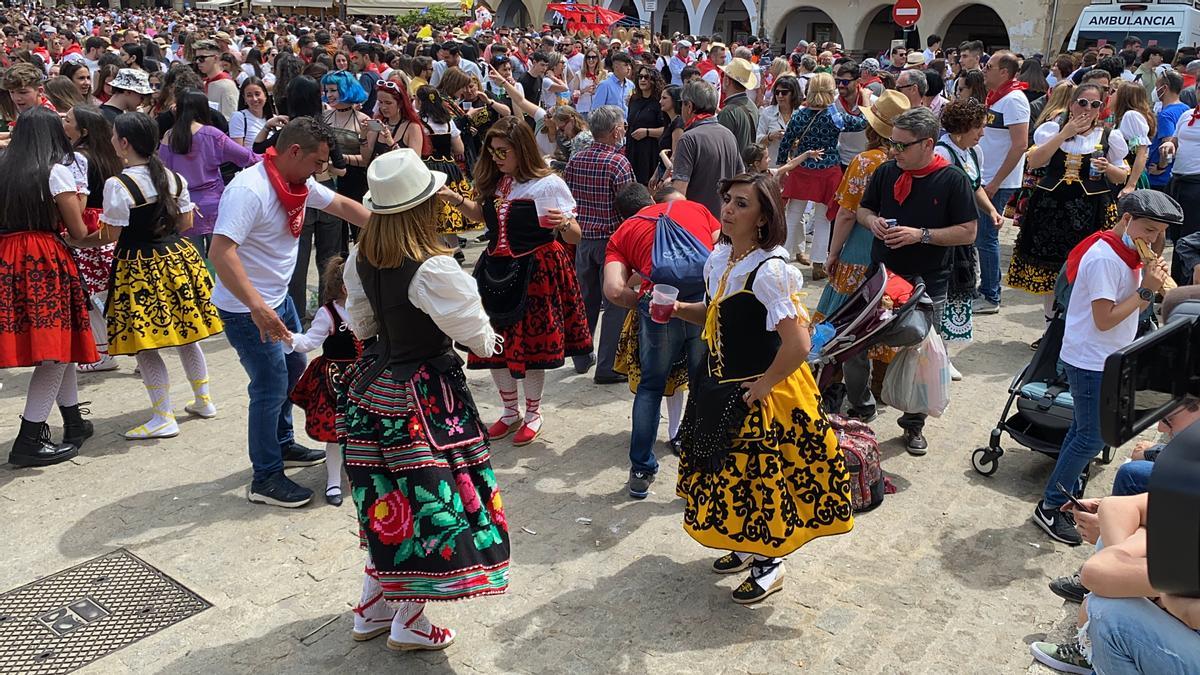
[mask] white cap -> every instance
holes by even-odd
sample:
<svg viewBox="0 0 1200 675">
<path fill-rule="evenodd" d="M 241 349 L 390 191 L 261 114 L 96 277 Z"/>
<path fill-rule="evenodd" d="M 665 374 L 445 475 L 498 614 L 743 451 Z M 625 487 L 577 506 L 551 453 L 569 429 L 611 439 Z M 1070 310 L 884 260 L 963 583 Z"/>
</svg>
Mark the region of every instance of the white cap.
<svg viewBox="0 0 1200 675">
<path fill-rule="evenodd" d="M 676 48 L 685 48 L 683 47 L 690 48 L 692 45 L 692 43 L 685 39 L 679 41 L 676 46 Z"/>
</svg>

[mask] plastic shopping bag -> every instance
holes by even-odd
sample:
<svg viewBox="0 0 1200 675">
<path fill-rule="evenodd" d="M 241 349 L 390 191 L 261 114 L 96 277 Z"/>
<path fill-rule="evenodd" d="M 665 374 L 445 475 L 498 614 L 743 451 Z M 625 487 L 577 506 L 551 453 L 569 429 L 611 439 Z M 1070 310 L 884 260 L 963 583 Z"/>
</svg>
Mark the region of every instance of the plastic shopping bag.
<svg viewBox="0 0 1200 675">
<path fill-rule="evenodd" d="M 901 350 L 890 364 L 882 386 L 882 398 L 888 405 L 907 413 L 924 413 L 938 418 L 948 406 L 950 377 L 948 357 L 943 342 L 935 330 L 931 330 L 919 344 Z"/>
</svg>

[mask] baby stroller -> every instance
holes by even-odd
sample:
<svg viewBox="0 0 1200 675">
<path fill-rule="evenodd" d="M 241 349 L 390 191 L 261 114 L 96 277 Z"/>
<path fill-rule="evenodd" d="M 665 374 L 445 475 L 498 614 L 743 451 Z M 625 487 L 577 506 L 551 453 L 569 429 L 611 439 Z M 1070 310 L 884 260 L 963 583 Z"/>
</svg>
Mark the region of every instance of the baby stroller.
<svg viewBox="0 0 1200 675">
<path fill-rule="evenodd" d="M 839 412 L 845 394 L 843 385 L 835 382 L 840 372 L 837 366 L 875 345 L 906 346 L 920 342 L 929 329 L 932 306 L 926 295 L 923 282 L 913 286 L 890 272 L 880 263 L 856 291 L 817 328 L 818 334 L 826 324 L 833 327 L 833 336 L 822 344 L 814 346 L 809 361 L 827 412 Z M 903 302 L 897 307 L 891 296 L 898 296 Z"/>
<path fill-rule="evenodd" d="M 1032 450 L 1056 458 L 1073 420 L 1073 402 L 1065 374 L 1059 366 L 1059 356 L 1065 329 L 1065 312 L 1059 308 L 1054 319 L 1050 321 L 1032 359 L 1012 381 L 1008 390 L 1009 395 L 998 424 L 991 432 L 989 446 L 976 449 L 971 458 L 973 468 L 982 475 L 989 476 L 995 473 L 998 467 L 998 459 L 1005 453 L 1000 444 L 1002 434 L 1006 433 L 1018 443 Z M 1081 496 L 1090 476 L 1090 462 L 1076 488 L 1076 494 Z M 1112 448 L 1105 446 L 1098 461 L 1107 465 L 1112 459 Z"/>
</svg>

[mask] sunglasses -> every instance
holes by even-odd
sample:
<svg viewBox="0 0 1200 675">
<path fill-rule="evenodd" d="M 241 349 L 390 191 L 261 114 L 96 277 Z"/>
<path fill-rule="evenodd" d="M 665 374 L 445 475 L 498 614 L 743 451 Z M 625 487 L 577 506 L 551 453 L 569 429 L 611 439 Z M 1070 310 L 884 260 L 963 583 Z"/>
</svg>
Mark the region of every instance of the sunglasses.
<svg viewBox="0 0 1200 675">
<path fill-rule="evenodd" d="M 837 78 L 834 83 L 838 86 L 849 86 L 853 81 L 853 79 L 847 79 Z"/>
<path fill-rule="evenodd" d="M 492 158 L 499 161 L 505 159 L 509 153 L 509 149 L 502 147 L 493 147 L 489 146 L 488 151 Z"/>
<path fill-rule="evenodd" d="M 647 73 L 642 73 L 638 75 L 638 79 L 641 80 L 646 80 L 648 81 L 652 79 L 651 75 Z"/>
<path fill-rule="evenodd" d="M 908 142 L 897 141 L 889 138 L 883 141 L 894 153 L 901 153 L 913 146 L 920 144 L 924 139 Z"/>
<path fill-rule="evenodd" d="M 206 61 L 208 59 L 217 57 L 214 55 L 196 55 L 195 58 L 196 62 L 198 63 Z"/>
<path fill-rule="evenodd" d="M 778 90 L 773 92 L 773 95 L 777 97 L 782 96 L 790 96 L 791 92 L 788 90 Z"/>
<path fill-rule="evenodd" d="M 919 86 L 915 83 L 909 83 L 911 84 L 900 85 L 896 87 L 898 91 L 913 87 L 917 87 Z"/>
<path fill-rule="evenodd" d="M 589 55 L 584 58 L 587 60 L 598 60 L 599 57 L 596 55 Z"/>
<path fill-rule="evenodd" d="M 1100 109 L 1104 102 L 1097 100 L 1092 100 L 1081 98 L 1075 101 L 1076 105 L 1082 108 Z"/>
</svg>

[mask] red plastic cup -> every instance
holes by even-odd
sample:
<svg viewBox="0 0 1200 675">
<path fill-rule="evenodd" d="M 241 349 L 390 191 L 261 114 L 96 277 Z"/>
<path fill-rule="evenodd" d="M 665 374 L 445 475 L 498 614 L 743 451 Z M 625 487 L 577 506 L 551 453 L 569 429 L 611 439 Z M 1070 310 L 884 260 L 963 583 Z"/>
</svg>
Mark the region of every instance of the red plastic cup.
<svg viewBox="0 0 1200 675">
<path fill-rule="evenodd" d="M 666 324 L 671 320 L 679 292 L 677 288 L 666 284 L 655 284 L 651 292 L 650 313 L 651 318 L 655 323 Z"/>
</svg>

